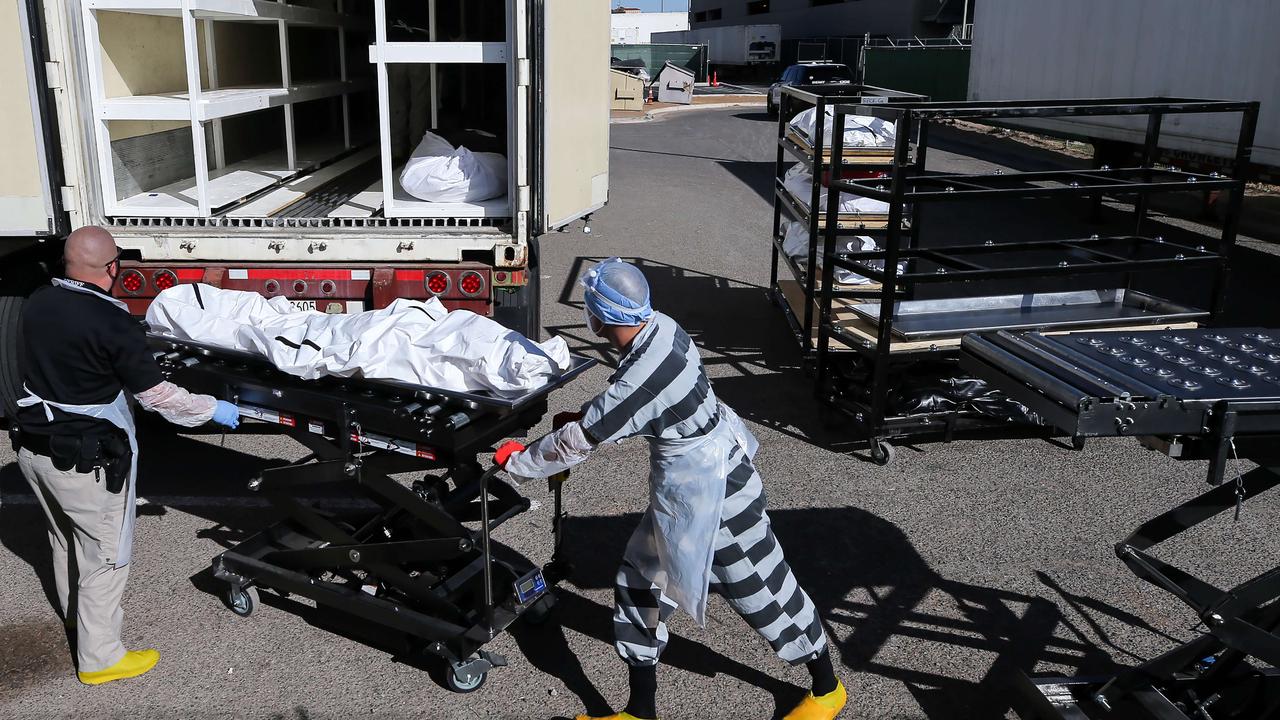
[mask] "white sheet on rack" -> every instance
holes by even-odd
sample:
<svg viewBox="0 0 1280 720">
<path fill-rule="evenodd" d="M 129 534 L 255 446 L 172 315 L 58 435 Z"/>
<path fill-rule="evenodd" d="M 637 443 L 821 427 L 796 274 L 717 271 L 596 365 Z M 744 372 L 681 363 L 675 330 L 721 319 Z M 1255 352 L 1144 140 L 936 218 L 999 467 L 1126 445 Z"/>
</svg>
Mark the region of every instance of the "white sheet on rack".
<svg viewBox="0 0 1280 720">
<path fill-rule="evenodd" d="M 793 258 L 802 269 L 807 266 L 809 250 L 809 227 L 800 221 L 784 221 L 784 229 L 783 250 L 788 256 Z M 836 253 L 863 251 L 872 251 L 878 248 L 874 239 L 867 236 L 844 236 L 837 239 Z M 859 285 L 867 284 L 871 281 L 855 272 L 836 266 L 834 274 L 836 284 Z M 823 265 L 822 251 L 820 246 L 817 255 L 817 264 L 820 271 Z M 872 261 L 873 267 L 882 267 L 881 261 Z"/>
<path fill-rule="evenodd" d="M 405 191 L 418 199 L 430 202 L 478 202 L 506 195 L 508 168 L 506 157 L 497 153 L 473 152 L 463 146 L 453 147 L 446 139 L 427 131 L 401 171 L 400 182 Z"/>
<path fill-rule="evenodd" d="M 145 316 L 153 331 L 185 339 L 265 356 L 282 371 L 306 379 L 332 376 L 388 379 L 464 392 L 489 391 L 510 396 L 541 387 L 571 366 L 567 345 L 561 337 L 538 344 L 486 317 L 464 310 L 447 311 L 437 298 L 424 302 L 399 298 L 385 309 L 349 314 L 332 314 L 294 309 L 284 297 L 267 299 L 256 293 L 220 289 L 207 285 L 182 284 L 159 293 Z"/>
<path fill-rule="evenodd" d="M 896 140 L 896 125 L 892 122 L 876 117 L 856 115 L 846 115 L 843 141 L 844 147 L 893 147 Z M 790 125 L 803 137 L 807 138 L 811 145 L 816 142 L 816 107 L 811 107 L 799 113 L 790 121 Z M 827 105 L 825 112 L 825 120 L 823 132 L 823 145 L 827 148 L 831 147 L 834 124 L 834 106 Z"/>
<path fill-rule="evenodd" d="M 784 186 L 803 207 L 808 211 L 811 195 L 812 175 L 802 163 L 797 163 L 790 168 L 784 176 Z M 839 212 L 846 214 L 884 214 L 889 212 L 889 203 L 844 192 L 840 196 Z M 828 188 L 822 187 L 820 191 L 819 212 L 825 212 Z"/>
</svg>

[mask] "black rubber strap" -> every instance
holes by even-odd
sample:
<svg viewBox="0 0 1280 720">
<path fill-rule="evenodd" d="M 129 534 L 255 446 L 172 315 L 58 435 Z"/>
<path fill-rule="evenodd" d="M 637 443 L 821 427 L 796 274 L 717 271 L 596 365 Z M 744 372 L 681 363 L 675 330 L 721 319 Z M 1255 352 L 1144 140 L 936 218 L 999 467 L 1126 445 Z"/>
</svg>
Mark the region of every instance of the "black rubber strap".
<svg viewBox="0 0 1280 720">
<path fill-rule="evenodd" d="M 295 350 L 300 349 L 304 345 L 321 352 L 321 347 L 308 339 L 304 339 L 301 344 L 294 342 L 283 336 L 277 336 L 273 339 Z"/>
</svg>

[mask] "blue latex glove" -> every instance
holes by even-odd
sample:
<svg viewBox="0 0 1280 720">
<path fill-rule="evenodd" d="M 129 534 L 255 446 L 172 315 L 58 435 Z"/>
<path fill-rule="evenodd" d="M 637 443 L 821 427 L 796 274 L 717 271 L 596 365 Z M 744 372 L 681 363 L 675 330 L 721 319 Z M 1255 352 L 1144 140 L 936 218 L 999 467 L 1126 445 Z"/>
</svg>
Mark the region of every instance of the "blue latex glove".
<svg viewBox="0 0 1280 720">
<path fill-rule="evenodd" d="M 237 428 L 239 424 L 239 414 L 238 409 L 234 404 L 222 400 L 218 400 L 212 417 L 212 421 L 231 429 Z"/>
</svg>

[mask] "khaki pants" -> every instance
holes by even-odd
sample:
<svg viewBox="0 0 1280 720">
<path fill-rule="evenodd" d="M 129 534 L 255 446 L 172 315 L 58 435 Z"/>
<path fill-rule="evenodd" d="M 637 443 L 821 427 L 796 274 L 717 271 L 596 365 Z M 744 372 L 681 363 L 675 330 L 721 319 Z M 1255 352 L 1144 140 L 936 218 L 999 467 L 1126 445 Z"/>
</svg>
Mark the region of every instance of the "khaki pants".
<svg viewBox="0 0 1280 720">
<path fill-rule="evenodd" d="M 128 566 L 116 568 L 117 545 L 127 501 L 127 492 L 109 493 L 93 473 L 64 472 L 55 468 L 50 458 L 23 449 L 17 454 L 21 472 L 30 484 L 46 515 L 53 558 L 54 579 L 64 618 L 75 618 L 77 667 L 80 672 L 102 671 L 120 661 L 126 652 L 120 640 L 123 615 L 120 603 L 129 573 Z"/>
</svg>

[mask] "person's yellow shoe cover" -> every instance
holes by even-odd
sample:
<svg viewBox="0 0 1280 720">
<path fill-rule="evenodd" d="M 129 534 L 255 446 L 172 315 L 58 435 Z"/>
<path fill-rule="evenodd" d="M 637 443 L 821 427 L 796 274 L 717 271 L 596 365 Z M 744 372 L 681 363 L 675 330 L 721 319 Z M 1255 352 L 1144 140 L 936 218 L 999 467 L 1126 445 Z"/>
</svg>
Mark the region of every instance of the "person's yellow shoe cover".
<svg viewBox="0 0 1280 720">
<path fill-rule="evenodd" d="M 593 717 L 585 715 L 578 715 L 575 720 L 648 720 L 643 718 L 639 718 L 624 711 L 614 714 L 606 716 Z"/>
<path fill-rule="evenodd" d="M 794 708 L 785 716 L 783 720 L 834 720 L 847 702 L 847 693 L 841 682 L 837 681 L 837 686 L 835 690 L 824 695 L 815 697 L 811 692 Z"/>
<path fill-rule="evenodd" d="M 79 681 L 88 685 L 98 685 L 113 681 L 140 676 L 153 668 L 158 662 L 160 655 L 158 651 L 153 649 L 135 651 L 127 651 L 122 659 L 112 666 L 102 670 L 89 672 L 78 672 Z"/>
</svg>

